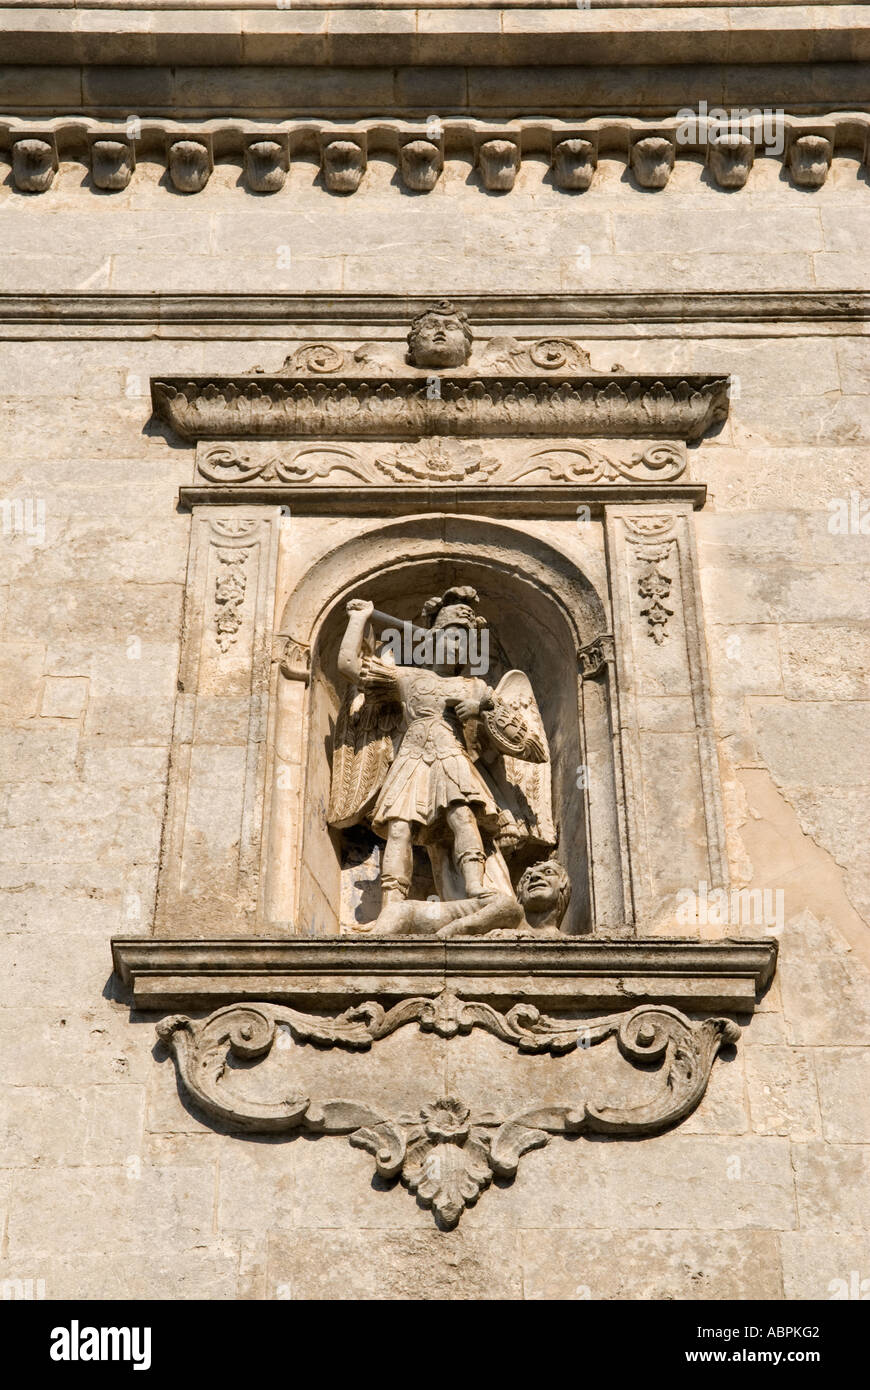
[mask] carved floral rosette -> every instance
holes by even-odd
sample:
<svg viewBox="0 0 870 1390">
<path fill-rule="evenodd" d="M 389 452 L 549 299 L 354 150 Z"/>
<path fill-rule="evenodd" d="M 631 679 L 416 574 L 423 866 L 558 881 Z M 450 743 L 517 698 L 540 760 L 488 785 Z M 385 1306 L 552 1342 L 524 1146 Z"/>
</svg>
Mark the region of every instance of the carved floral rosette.
<svg viewBox="0 0 870 1390">
<path fill-rule="evenodd" d="M 158 1036 L 174 1055 L 180 1087 L 204 1114 L 233 1129 L 262 1133 L 295 1132 L 341 1135 L 373 1155 L 377 1173 L 384 1179 L 399 1178 L 445 1229 L 453 1227 L 495 1177 L 514 1178 L 522 1155 L 548 1144 L 553 1135 L 607 1134 L 640 1137 L 672 1127 L 693 1111 L 705 1093 L 713 1063 L 722 1045 L 735 1043 L 741 1030 L 724 1017 L 694 1022 L 668 1005 L 645 1004 L 626 1012 L 580 1022 L 546 1017 L 532 1004 L 518 1004 L 504 1013 L 488 1003 L 462 999 L 448 988 L 436 997 L 407 997 L 388 1010 L 374 1001 L 355 1005 L 332 1019 L 273 1004 L 236 1004 L 218 1010 L 200 1022 L 177 1014 L 158 1024 Z M 559 1057 L 577 1049 L 584 1051 L 614 1038 L 630 1082 L 633 1071 L 655 1071 L 655 1087 L 634 1100 L 580 1092 L 559 1101 L 532 1102 L 513 1113 L 474 1112 L 458 1096 L 422 1097 L 416 1113 L 391 1115 L 366 1099 L 312 1096 L 291 1072 L 292 1043 L 366 1051 L 393 1032 L 414 1025 L 448 1039 L 480 1027 L 519 1051 Z M 263 1099 L 246 1083 L 256 1065 L 273 1053 L 279 1061 L 280 1090 L 274 1099 Z"/>
</svg>

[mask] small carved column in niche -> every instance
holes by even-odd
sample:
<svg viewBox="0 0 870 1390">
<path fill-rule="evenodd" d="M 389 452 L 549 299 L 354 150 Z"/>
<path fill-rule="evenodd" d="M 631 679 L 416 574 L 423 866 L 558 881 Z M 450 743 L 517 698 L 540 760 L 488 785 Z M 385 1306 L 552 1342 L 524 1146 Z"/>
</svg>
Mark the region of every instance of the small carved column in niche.
<svg viewBox="0 0 870 1390">
<path fill-rule="evenodd" d="M 605 632 L 578 651 L 585 763 L 577 771 L 586 793 L 592 911 L 591 916 L 596 931 L 612 936 L 633 935 L 636 929 L 624 797 L 614 642 L 612 634 Z"/>
<path fill-rule="evenodd" d="M 651 507 L 608 505 L 605 509 L 605 527 L 619 691 L 619 715 L 625 786 L 625 811 L 635 912 L 640 926 L 672 917 L 673 897 L 681 889 L 726 885 L 728 875 L 716 751 L 712 726 L 710 689 L 691 507 L 687 502 Z"/>
<path fill-rule="evenodd" d="M 156 931 L 162 935 L 231 934 L 250 926 L 256 916 L 269 688 L 268 636 L 273 624 L 280 506 L 199 506 L 193 512 L 185 603 L 184 631 L 172 744 L 168 811 L 158 893 Z"/>
</svg>

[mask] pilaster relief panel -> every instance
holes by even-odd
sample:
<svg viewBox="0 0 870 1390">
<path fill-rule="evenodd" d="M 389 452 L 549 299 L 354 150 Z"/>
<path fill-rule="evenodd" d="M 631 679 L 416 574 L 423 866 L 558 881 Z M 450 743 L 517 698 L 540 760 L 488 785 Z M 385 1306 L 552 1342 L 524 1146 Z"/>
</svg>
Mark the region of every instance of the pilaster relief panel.
<svg viewBox="0 0 870 1390">
<path fill-rule="evenodd" d="M 158 897 L 156 931 L 169 935 L 242 931 L 254 921 L 257 903 L 270 666 L 268 638 L 273 623 L 279 508 L 274 506 L 196 507 L 192 518 L 181 663 L 172 745 L 169 798 Z"/>
<path fill-rule="evenodd" d="M 643 508 L 615 504 L 606 506 L 606 538 L 612 602 L 627 826 L 635 911 L 640 923 L 651 923 L 672 912 L 672 897 L 681 889 L 695 889 L 701 881 L 719 887 L 727 883 L 727 861 L 715 746 L 712 727 L 708 671 L 691 509 L 681 504 Z"/>
</svg>

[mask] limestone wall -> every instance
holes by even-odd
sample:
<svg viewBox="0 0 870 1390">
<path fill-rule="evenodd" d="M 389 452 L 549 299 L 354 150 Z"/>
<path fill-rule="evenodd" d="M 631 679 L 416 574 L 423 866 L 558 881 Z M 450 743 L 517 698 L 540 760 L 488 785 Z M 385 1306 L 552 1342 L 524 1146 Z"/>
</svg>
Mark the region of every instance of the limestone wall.
<svg viewBox="0 0 870 1390">
<path fill-rule="evenodd" d="M 44 1279 L 46 1297 L 830 1298 L 833 1280 L 870 1279 L 870 897 L 866 877 L 870 787 L 870 513 L 869 445 L 870 348 L 863 323 L 795 295 L 796 317 L 673 307 L 673 321 L 558 322 L 588 348 L 594 368 L 735 374 L 729 422 L 691 451 L 691 473 L 710 487 L 696 522 L 734 884 L 784 891 L 780 973 L 732 1058 L 718 1062 L 700 1110 L 675 1132 L 636 1144 L 581 1139 L 528 1154 L 512 1187 L 491 1193 L 447 1234 L 403 1191 L 372 1180 L 370 1158 L 341 1139 L 244 1140 L 213 1132 L 180 1103 L 171 1062 L 154 1058 L 154 1018 L 130 1012 L 110 974 L 109 936 L 149 931 L 160 851 L 190 517 L 176 508 L 177 488 L 191 480 L 192 452 L 150 420 L 149 376 L 278 367 L 295 340 L 325 336 L 299 324 L 263 324 L 238 301 L 229 325 L 142 307 L 139 323 L 107 323 L 94 299 L 87 322 L 18 320 L 0 296 L 0 491 L 13 505 L 0 543 L 2 872 L 0 1279 Z M 327 194 L 303 160 L 274 200 L 257 199 L 238 186 L 239 167 L 219 163 L 205 192 L 186 199 L 166 188 L 162 164 L 142 164 L 126 193 L 97 196 L 75 162 L 38 198 L 0 182 L 4 294 L 545 294 L 866 290 L 868 183 L 857 157 L 837 156 L 825 186 L 811 193 L 791 185 L 777 162 L 759 160 L 745 189 L 729 195 L 705 182 L 699 161 L 679 160 L 667 188 L 653 195 L 632 185 L 622 160 L 604 160 L 588 194 L 568 197 L 546 181 L 544 162 L 527 159 L 511 194 L 488 195 L 458 158 L 426 201 L 401 191 L 389 160 L 372 160 L 363 191 L 344 201 Z M 482 1086 L 495 1040 L 475 1034 L 432 1060 L 446 1085 Z M 324 335 L 349 340 L 365 335 L 336 312 Z M 381 1063 L 400 1089 L 403 1057 L 395 1045 Z M 843 500 L 846 531 L 831 528 Z"/>
</svg>

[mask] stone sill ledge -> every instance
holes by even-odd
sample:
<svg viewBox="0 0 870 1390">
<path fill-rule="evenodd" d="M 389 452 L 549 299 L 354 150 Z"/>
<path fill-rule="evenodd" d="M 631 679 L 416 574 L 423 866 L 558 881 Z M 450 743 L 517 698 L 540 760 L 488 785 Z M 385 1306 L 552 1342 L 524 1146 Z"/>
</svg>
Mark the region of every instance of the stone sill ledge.
<svg viewBox="0 0 870 1390">
<path fill-rule="evenodd" d="M 168 1011 L 180 1008 L 211 1009 L 224 1002 L 302 1000 L 322 1008 L 344 1008 L 370 998 L 389 1000 L 439 993 L 448 980 L 457 993 L 494 1003 L 525 1000 L 544 1008 L 587 1010 L 656 1002 L 699 1011 L 753 1013 L 757 1000 L 774 978 L 778 944 L 773 938 L 709 941 L 669 939 L 458 940 L 443 942 L 425 938 L 378 940 L 263 938 L 204 940 L 118 937 L 111 942 L 115 972 L 130 994 L 134 1008 Z"/>
<path fill-rule="evenodd" d="M 870 58 L 870 16 L 865 5 L 818 6 L 713 6 L 653 8 L 452 8 L 353 9 L 349 8 L 269 10 L 127 8 L 36 8 L 16 6 L 0 7 L 0 44 L 5 64 L 247 65 L 388 66 L 399 64 L 437 65 L 474 63 L 497 66 L 519 64 L 641 64 L 754 63 L 762 53 L 774 62 L 850 62 Z"/>
<path fill-rule="evenodd" d="M 433 483 L 429 485 L 410 486 L 396 483 L 385 487 L 331 484 L 317 487 L 310 484 L 248 485 L 218 484 L 179 487 L 179 505 L 187 510 L 199 505 L 289 505 L 295 515 L 330 515 L 347 507 L 347 498 L 352 496 L 354 516 L 419 515 L 430 510 L 507 517 L 576 517 L 578 503 L 588 505 L 592 516 L 601 516 L 608 503 L 659 504 L 689 503 L 695 511 L 704 508 L 708 489 L 705 483 L 663 483 L 621 482 L 617 484 L 537 484 L 520 489 L 517 485 L 458 485 Z"/>
</svg>

